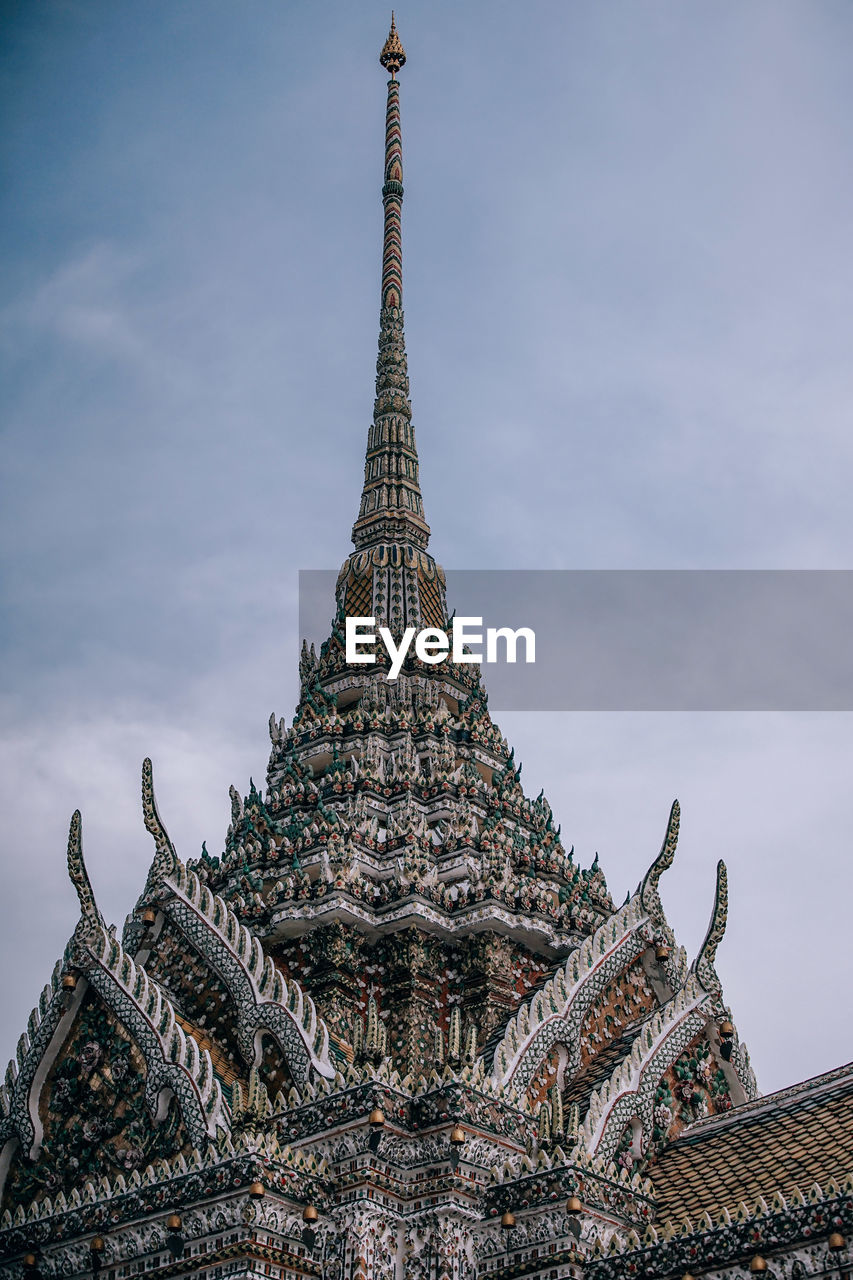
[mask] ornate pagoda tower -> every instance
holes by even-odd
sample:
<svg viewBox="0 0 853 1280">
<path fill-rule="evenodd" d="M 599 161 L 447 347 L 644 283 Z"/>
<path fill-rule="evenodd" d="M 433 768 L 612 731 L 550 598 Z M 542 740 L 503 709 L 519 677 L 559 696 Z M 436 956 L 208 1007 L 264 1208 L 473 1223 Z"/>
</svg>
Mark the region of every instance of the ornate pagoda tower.
<svg viewBox="0 0 853 1280">
<path fill-rule="evenodd" d="M 384 667 L 346 664 L 344 619 L 369 614 L 392 629 L 448 625 L 444 574 L 429 553 L 410 400 L 404 337 L 401 232 L 403 177 L 398 75 L 406 55 L 393 22 L 379 61 L 387 70 L 382 277 L 376 396 L 352 551 L 339 572 L 332 632 L 318 653 L 302 646 L 299 705 L 291 722 L 270 720 L 271 751 L 265 785 L 231 793 L 232 816 L 221 854 L 181 861 L 155 805 L 150 760 L 142 766 L 143 817 L 156 849 L 144 889 L 120 936 L 101 916 L 84 864 L 79 812 L 72 818 L 67 863 L 80 900 L 80 920 L 24 1031 L 0 1092 L 0 1276 L 276 1277 L 280 1280 L 473 1280 L 477 1277 L 677 1276 L 715 1249 L 729 1250 L 716 1274 L 743 1275 L 771 1205 L 730 1212 L 677 1225 L 681 1192 L 717 1165 L 734 1115 L 755 1116 L 756 1082 L 722 996 L 713 960 L 726 923 L 726 873 L 720 862 L 709 931 L 691 964 L 664 917 L 657 883 L 675 856 L 680 810 L 673 804 L 660 852 L 622 908 L 614 908 L 600 867 L 580 868 L 544 800 L 526 797 L 513 753 L 491 718 L 477 667 L 409 659 L 394 683 Z M 837 1183 L 819 1197 L 853 1214 L 849 1192 Z M 834 1219 L 825 1211 L 821 1247 L 825 1251 Z M 695 1132 L 702 1157 L 689 1158 Z"/>
</svg>

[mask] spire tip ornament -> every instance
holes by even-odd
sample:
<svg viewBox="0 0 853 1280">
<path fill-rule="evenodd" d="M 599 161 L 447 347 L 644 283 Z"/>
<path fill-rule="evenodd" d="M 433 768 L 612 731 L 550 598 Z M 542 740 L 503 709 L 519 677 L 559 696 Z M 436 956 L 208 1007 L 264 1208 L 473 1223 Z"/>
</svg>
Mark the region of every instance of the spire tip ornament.
<svg viewBox="0 0 853 1280">
<path fill-rule="evenodd" d="M 391 78 L 395 78 L 396 72 L 400 70 L 406 61 L 406 56 L 396 28 L 394 12 L 392 9 L 391 24 L 389 34 L 381 52 L 379 60 L 381 65 L 389 71 Z"/>
</svg>

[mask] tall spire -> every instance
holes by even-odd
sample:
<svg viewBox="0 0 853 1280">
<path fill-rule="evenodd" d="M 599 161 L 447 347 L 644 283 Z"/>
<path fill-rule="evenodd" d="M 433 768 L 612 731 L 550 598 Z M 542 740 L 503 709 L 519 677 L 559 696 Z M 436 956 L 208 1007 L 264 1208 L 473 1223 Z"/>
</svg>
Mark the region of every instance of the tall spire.
<svg viewBox="0 0 853 1280">
<path fill-rule="evenodd" d="M 384 184 L 382 189 L 384 226 L 379 344 L 373 422 L 368 434 L 364 484 L 359 513 L 352 534 L 356 548 L 361 549 L 381 543 L 406 543 L 421 548 L 427 547 L 430 530 L 424 518 L 414 431 L 412 427 L 402 309 L 402 271 L 401 216 L 403 194 L 402 146 L 399 107 L 399 83 L 395 75 L 407 60 L 392 16 L 390 32 L 379 61 L 388 71 Z"/>
</svg>

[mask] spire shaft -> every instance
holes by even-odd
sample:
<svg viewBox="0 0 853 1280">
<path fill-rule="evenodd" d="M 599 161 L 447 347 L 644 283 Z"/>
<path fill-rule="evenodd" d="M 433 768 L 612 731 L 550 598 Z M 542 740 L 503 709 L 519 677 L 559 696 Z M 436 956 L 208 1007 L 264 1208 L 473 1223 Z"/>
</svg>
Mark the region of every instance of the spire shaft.
<svg viewBox="0 0 853 1280">
<path fill-rule="evenodd" d="M 359 549 L 384 542 L 405 543 L 425 549 L 429 538 L 419 483 L 417 450 L 411 416 L 402 306 L 402 257 L 401 218 L 403 194 L 402 142 L 399 106 L 399 83 L 395 75 L 406 59 L 392 16 L 391 31 L 379 61 L 391 71 L 387 91 L 384 182 L 382 190 L 384 222 L 379 343 L 373 423 L 369 429 L 364 484 L 358 517 L 353 528 L 353 541 Z"/>
<path fill-rule="evenodd" d="M 402 139 L 399 106 L 399 81 L 393 77 L 389 79 L 386 114 L 385 160 L 384 182 L 382 190 L 384 217 L 381 310 L 396 307 L 402 309 L 402 252 L 401 219 L 403 194 Z"/>
</svg>

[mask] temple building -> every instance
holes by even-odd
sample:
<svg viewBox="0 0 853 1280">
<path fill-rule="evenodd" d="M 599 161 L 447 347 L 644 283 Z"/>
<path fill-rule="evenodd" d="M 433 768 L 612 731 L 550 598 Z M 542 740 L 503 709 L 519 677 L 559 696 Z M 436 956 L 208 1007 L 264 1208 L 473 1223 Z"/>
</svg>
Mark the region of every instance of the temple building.
<svg viewBox="0 0 853 1280">
<path fill-rule="evenodd" d="M 401 232 L 403 175 L 398 76 L 406 57 L 393 22 L 380 61 L 388 73 L 380 324 L 375 401 L 352 549 L 338 577 L 330 634 L 318 651 L 302 646 L 299 702 L 291 722 L 270 720 L 271 751 L 264 785 L 231 793 L 231 821 L 220 853 L 181 860 L 155 802 L 151 761 L 142 766 L 142 811 L 155 851 L 140 897 L 120 932 L 104 920 L 85 868 L 80 813 L 72 817 L 66 858 L 81 910 L 71 938 L 33 1010 L 0 1090 L 0 1275 L 4 1277 L 274 1277 L 278 1280 L 493 1280 L 585 1277 L 589 1280 L 850 1276 L 853 1269 L 853 1066 L 762 1098 L 714 965 L 726 924 L 727 872 L 721 861 L 707 935 L 692 959 L 678 944 L 664 914 L 658 884 L 676 855 L 680 807 L 673 803 L 658 853 L 637 869 L 638 889 L 617 908 L 599 866 L 580 867 L 545 798 L 526 796 L 513 752 L 492 719 L 477 665 L 408 659 L 393 683 L 380 648 L 375 666 L 347 665 L 345 619 L 370 615 L 392 630 L 448 625 L 444 572 L 431 556 L 419 476 L 404 343 Z"/>
</svg>

